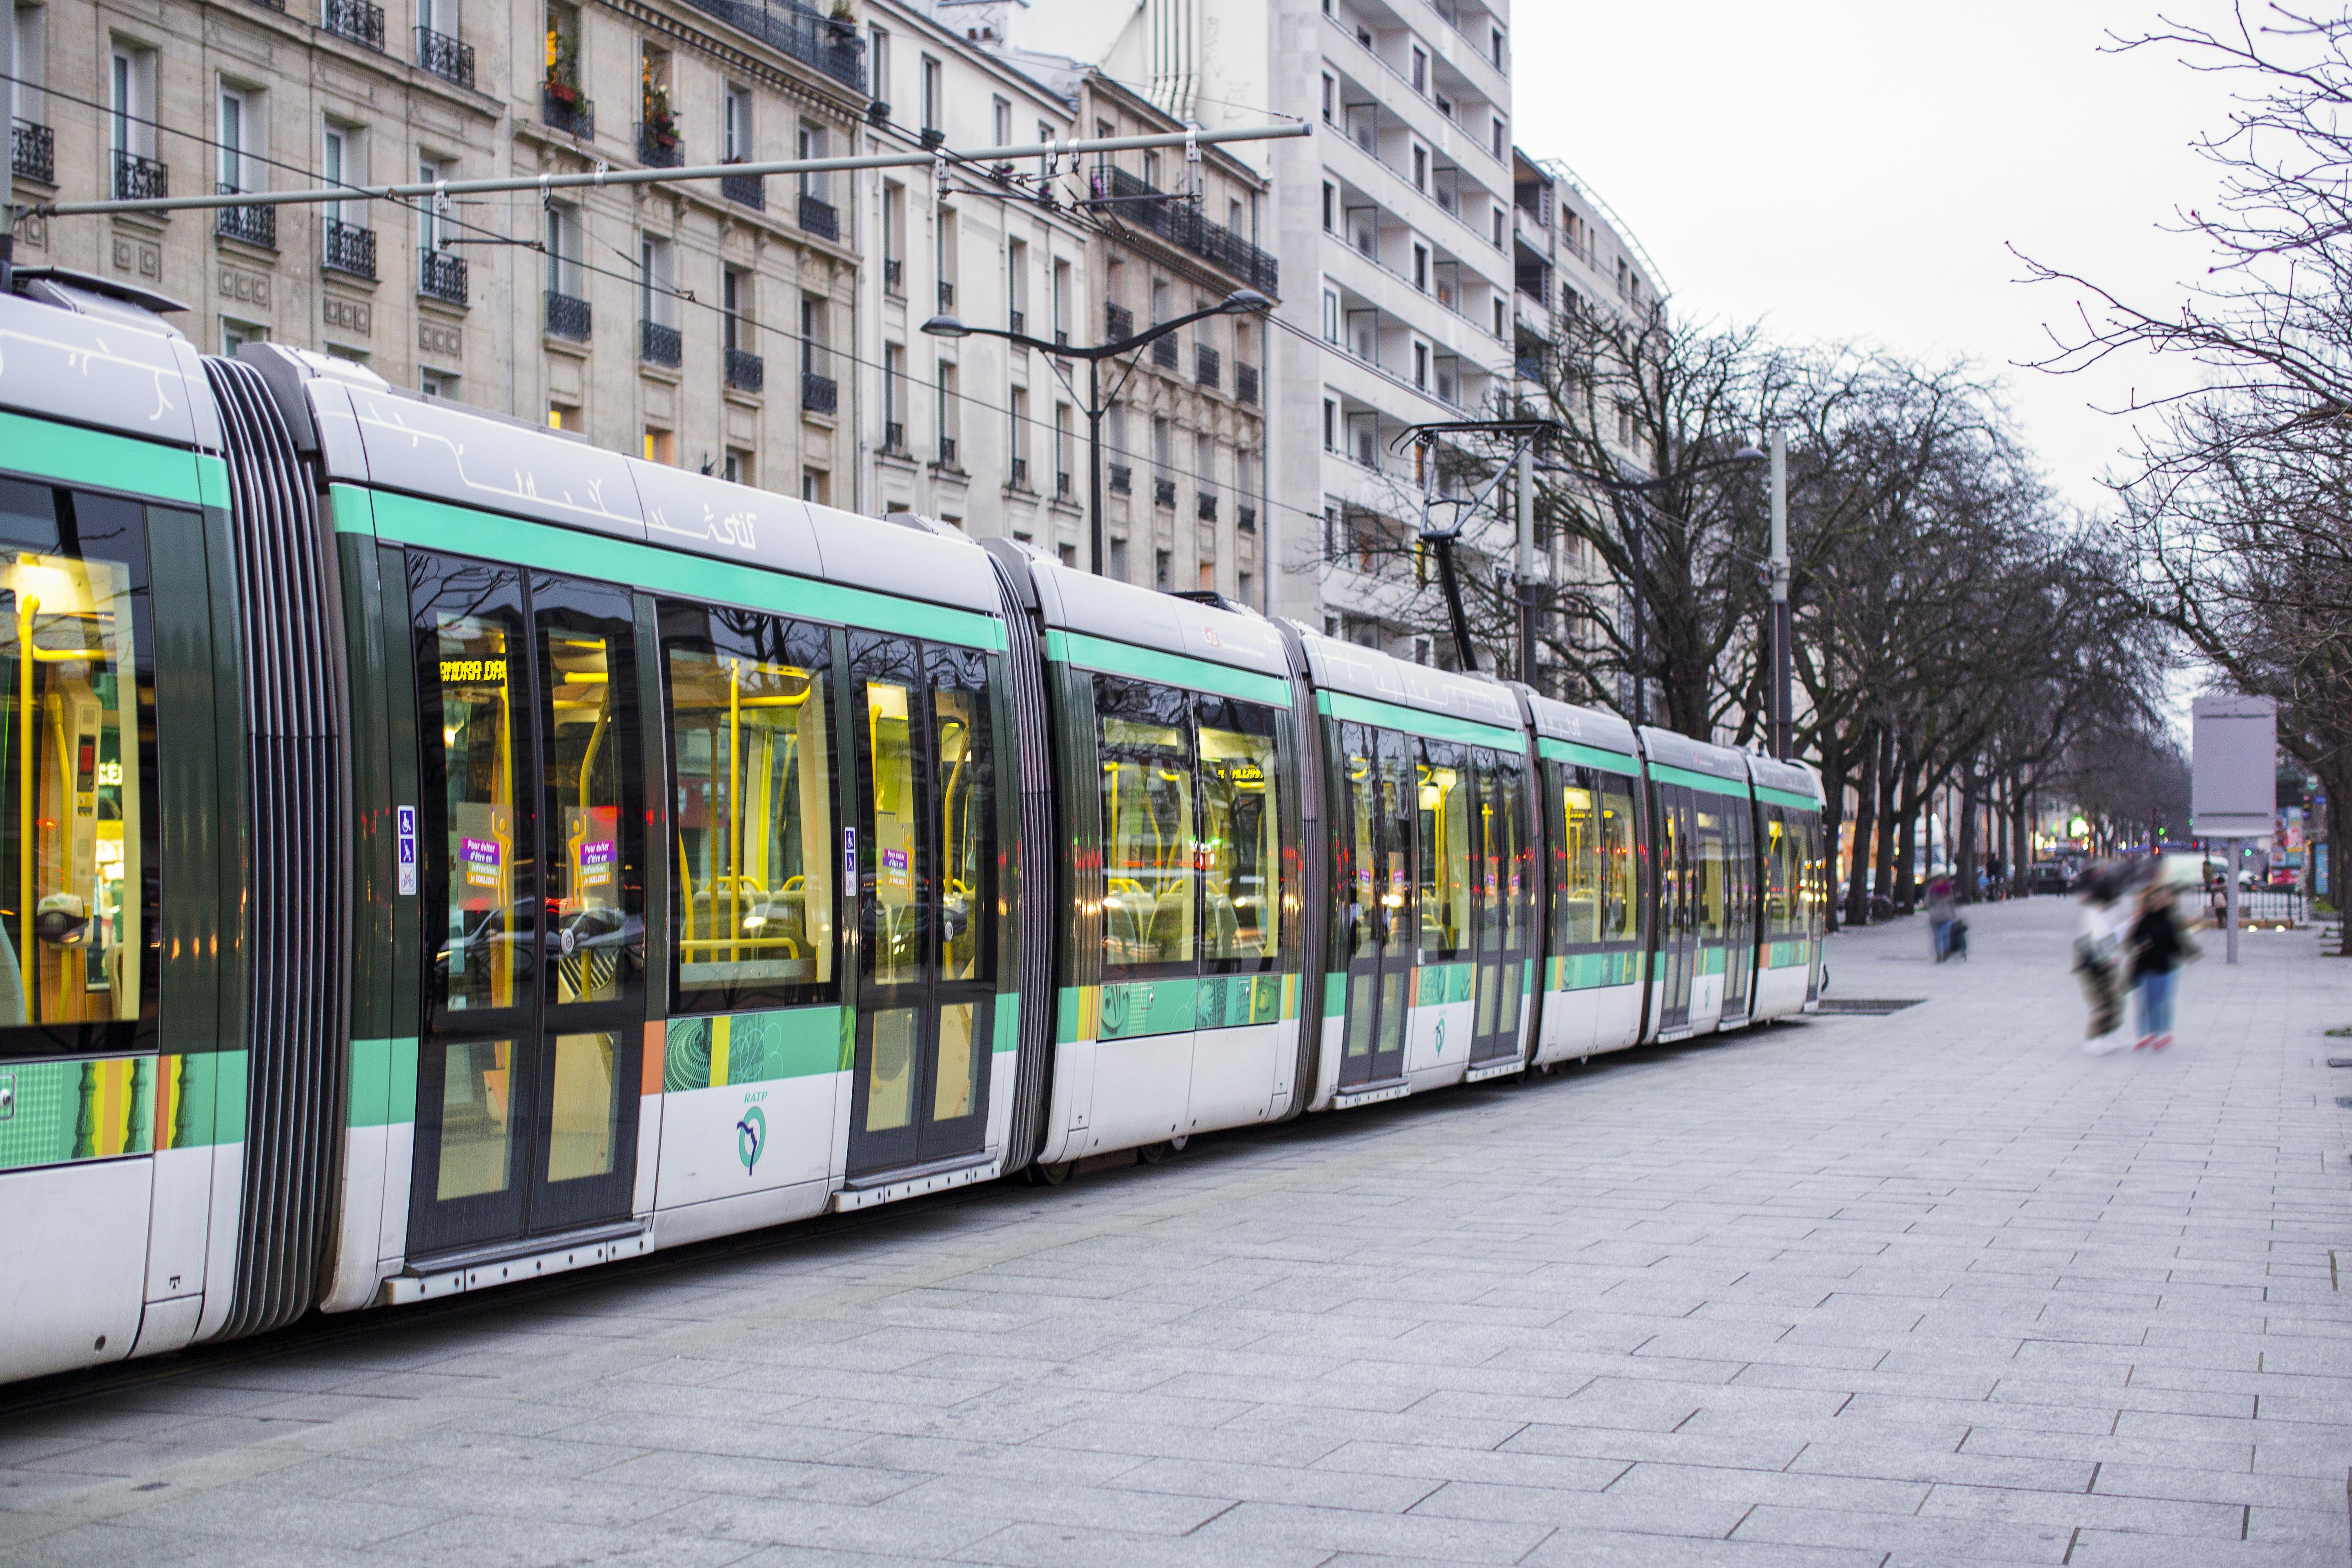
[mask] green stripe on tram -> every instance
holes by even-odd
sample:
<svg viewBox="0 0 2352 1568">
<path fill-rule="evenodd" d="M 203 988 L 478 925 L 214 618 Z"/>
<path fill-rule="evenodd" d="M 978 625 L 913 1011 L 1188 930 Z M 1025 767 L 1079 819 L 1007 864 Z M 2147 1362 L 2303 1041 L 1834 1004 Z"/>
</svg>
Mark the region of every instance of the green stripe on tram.
<svg viewBox="0 0 2352 1568">
<path fill-rule="evenodd" d="M 1489 747 L 1517 752 L 1524 751 L 1525 738 L 1519 731 L 1475 721 L 1431 712 L 1347 693 L 1325 691 L 1318 693 L 1318 710 L 1335 719 L 1396 730 L 1427 738 Z"/>
<path fill-rule="evenodd" d="M 213 478 L 226 504 L 226 471 L 217 458 L 205 459 L 188 448 L 0 411 L 0 468 L 55 482 L 131 493 L 196 506 L 214 499 L 201 465 L 208 460 L 219 472 Z"/>
<path fill-rule="evenodd" d="M 992 616 L 624 540 L 379 490 L 367 493 L 373 521 L 362 523 L 356 502 L 335 502 L 336 528 L 345 531 L 371 531 L 389 542 L 625 584 L 655 593 L 677 594 L 842 625 L 1000 651 L 1006 647 L 1002 623 Z"/>
<path fill-rule="evenodd" d="M 1179 654 L 1147 648 L 1079 633 L 1049 630 L 1045 637 L 1046 658 L 1091 670 L 1144 679 L 1283 708 L 1293 706 L 1292 688 L 1286 679 Z"/>
<path fill-rule="evenodd" d="M 1638 777 L 1641 764 L 1635 757 L 1607 750 L 1546 737 L 1538 741 L 1538 755 L 1543 758 Z"/>
<path fill-rule="evenodd" d="M 752 1013 L 669 1019 L 666 1027 L 662 1081 L 665 1093 L 834 1074 L 843 1069 L 844 1009 L 837 1006 L 817 1006 Z"/>
<path fill-rule="evenodd" d="M 352 1040 L 346 1125 L 352 1128 L 405 1124 L 415 1121 L 418 1042 L 415 1037 Z"/>
<path fill-rule="evenodd" d="M 1755 795 L 1759 801 L 1789 808 L 1819 813 L 1823 809 L 1823 803 L 1816 797 L 1758 784 L 1754 788 Z"/>
<path fill-rule="evenodd" d="M 1746 799 L 1750 798 L 1750 786 L 1745 779 L 1729 779 L 1659 763 L 1651 763 L 1648 773 L 1654 782 L 1676 784 L 1700 791 L 1718 794 Z"/>
<path fill-rule="evenodd" d="M 1018 1045 L 1018 1026 L 1020 1013 L 1020 994 L 1013 991 L 1005 991 L 996 994 L 993 1003 L 993 1031 L 992 1054 L 1002 1055 L 1016 1052 Z"/>
</svg>

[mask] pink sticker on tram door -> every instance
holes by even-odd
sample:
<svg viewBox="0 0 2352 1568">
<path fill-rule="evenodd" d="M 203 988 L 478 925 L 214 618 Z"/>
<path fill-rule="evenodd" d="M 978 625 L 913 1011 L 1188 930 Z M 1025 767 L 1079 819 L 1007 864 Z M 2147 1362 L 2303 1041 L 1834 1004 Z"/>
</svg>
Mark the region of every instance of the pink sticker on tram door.
<svg viewBox="0 0 2352 1568">
<path fill-rule="evenodd" d="M 467 837 L 461 840 L 460 854 L 464 866 L 466 885 L 477 887 L 494 888 L 499 884 L 501 849 L 497 841 Z"/>
<path fill-rule="evenodd" d="M 586 842 L 582 847 L 580 859 L 582 888 L 606 886 L 612 881 L 615 846 L 612 840 Z"/>
</svg>

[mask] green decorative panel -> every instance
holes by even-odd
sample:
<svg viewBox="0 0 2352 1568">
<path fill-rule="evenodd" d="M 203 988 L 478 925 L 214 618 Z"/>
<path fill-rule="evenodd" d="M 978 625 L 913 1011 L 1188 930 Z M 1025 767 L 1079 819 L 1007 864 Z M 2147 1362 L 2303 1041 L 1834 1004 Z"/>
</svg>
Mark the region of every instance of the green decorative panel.
<svg viewBox="0 0 2352 1568">
<path fill-rule="evenodd" d="M 1208 976 L 1200 981 L 1194 1028 L 1204 1030 L 1271 1023 L 1279 1021 L 1283 975 L 1252 976 Z"/>
<path fill-rule="evenodd" d="M 1101 988 L 1099 1039 L 1113 1040 L 1192 1031 L 1195 1026 L 1198 982 L 1188 976 L 1170 979 L 1108 984 Z"/>
<path fill-rule="evenodd" d="M 1582 953 L 1556 960 L 1560 978 L 1557 988 L 1566 990 L 1586 989 L 1633 984 L 1639 976 L 1640 953 L 1629 951 L 1613 952 Z"/>
<path fill-rule="evenodd" d="M 833 1006 L 671 1019 L 667 1026 L 662 1079 L 664 1093 L 679 1092 L 841 1071 L 841 1010 Z"/>
</svg>

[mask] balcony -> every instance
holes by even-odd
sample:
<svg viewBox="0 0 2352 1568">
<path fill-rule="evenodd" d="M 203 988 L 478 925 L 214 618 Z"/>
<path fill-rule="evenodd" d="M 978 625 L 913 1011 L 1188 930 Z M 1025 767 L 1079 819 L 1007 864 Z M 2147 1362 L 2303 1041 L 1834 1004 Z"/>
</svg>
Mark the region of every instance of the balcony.
<svg viewBox="0 0 2352 1568">
<path fill-rule="evenodd" d="M 1173 370 L 1179 368 L 1181 362 L 1181 353 L 1175 337 L 1172 333 L 1155 340 L 1151 346 L 1151 356 L 1154 365 Z"/>
<path fill-rule="evenodd" d="M 1108 170 L 1108 195 L 1119 202 L 1118 210 L 1122 221 L 1147 230 L 1232 274 L 1242 284 L 1271 295 L 1278 295 L 1278 269 L 1276 258 L 1222 226 L 1207 221 L 1188 199 L 1159 191 L 1136 176 L 1114 167 Z"/>
<path fill-rule="evenodd" d="M 380 52 L 384 48 L 385 25 L 383 8 L 366 0 L 323 0 L 321 10 L 322 25 L 327 31 Z"/>
<path fill-rule="evenodd" d="M 1199 521 L 1216 522 L 1218 516 L 1218 497 L 1213 493 L 1202 492 L 1196 498 L 1196 517 Z"/>
<path fill-rule="evenodd" d="M 1214 390 L 1222 385 L 1222 363 L 1219 352 L 1206 343 L 1195 343 L 1195 383 L 1204 388 Z"/>
<path fill-rule="evenodd" d="M 636 144 L 640 163 L 648 168 L 679 167 L 683 163 L 683 145 L 673 121 L 664 118 L 637 123 Z"/>
<path fill-rule="evenodd" d="M 737 348 L 730 348 L 725 351 L 725 374 L 728 386 L 745 393 L 759 394 L 764 390 L 764 363 L 762 355 Z"/>
<path fill-rule="evenodd" d="M 1260 403 L 1260 375 L 1256 366 L 1244 363 L 1237 363 L 1235 369 L 1235 395 L 1238 401 L 1244 404 L 1255 405 Z"/>
<path fill-rule="evenodd" d="M 1058 501 L 1067 503 L 1073 500 L 1073 476 L 1066 471 L 1056 471 L 1055 498 Z"/>
<path fill-rule="evenodd" d="M 372 280 L 376 277 L 376 235 L 373 230 L 330 217 L 324 221 L 321 265 L 328 269 Z"/>
<path fill-rule="evenodd" d="M 892 297 L 903 299 L 905 295 L 903 258 L 890 258 L 884 260 L 884 285 L 887 294 Z"/>
<path fill-rule="evenodd" d="M 1236 510 L 1236 529 L 1244 534 L 1253 534 L 1256 531 L 1257 521 L 1256 508 L 1249 506 L 1238 506 Z"/>
<path fill-rule="evenodd" d="M 904 457 L 907 451 L 905 426 L 901 421 L 886 422 L 884 435 L 884 452 L 888 455 Z"/>
<path fill-rule="evenodd" d="M 114 155 L 114 200 L 163 199 L 169 197 L 166 166 L 159 161 L 118 150 Z"/>
<path fill-rule="evenodd" d="M 549 335 L 578 342 L 589 342 L 592 323 L 591 307 L 586 300 L 551 289 L 545 292 L 545 330 Z"/>
<path fill-rule="evenodd" d="M 1171 478 L 1155 478 L 1153 484 L 1153 500 L 1156 507 L 1173 509 L 1176 501 L 1176 485 Z"/>
<path fill-rule="evenodd" d="M 950 437 L 940 437 L 939 443 L 938 467 L 949 470 L 957 470 L 957 447 L 955 439 Z"/>
<path fill-rule="evenodd" d="M 835 379 L 805 370 L 802 375 L 801 406 L 805 413 L 827 416 L 835 416 L 837 406 L 837 385 Z"/>
<path fill-rule="evenodd" d="M 1026 335 L 1025 311 L 1015 309 L 1008 311 L 1008 331 L 1016 335 Z"/>
<path fill-rule="evenodd" d="M 1010 460 L 1010 471 L 1009 489 L 1025 491 L 1030 489 L 1027 459 L 1016 457 Z"/>
<path fill-rule="evenodd" d="M 798 223 L 804 232 L 826 240 L 837 242 L 839 238 L 838 213 L 832 205 L 812 195 L 802 193 L 798 202 Z"/>
<path fill-rule="evenodd" d="M 1108 488 L 1113 494 L 1126 495 L 1131 493 L 1131 469 L 1130 466 L 1112 464 L 1108 466 Z"/>
<path fill-rule="evenodd" d="M 954 284 L 950 281 L 942 281 L 938 284 L 939 309 L 942 310 L 951 310 L 954 305 Z"/>
<path fill-rule="evenodd" d="M 720 182 L 723 199 L 760 211 L 765 210 L 764 180 L 761 176 L 744 174 L 722 175 Z"/>
<path fill-rule="evenodd" d="M 215 208 L 215 236 L 269 249 L 276 249 L 276 207 L 272 205 L 241 205 Z M 216 195 L 239 194 L 237 187 L 224 184 L 216 185 Z"/>
<path fill-rule="evenodd" d="M 51 127 L 21 121 L 12 121 L 12 173 L 14 177 L 47 184 L 54 184 L 54 132 Z"/>
<path fill-rule="evenodd" d="M 682 362 L 682 338 L 679 330 L 675 327 L 649 321 L 640 321 L 640 359 L 645 363 L 675 368 Z"/>
<path fill-rule="evenodd" d="M 466 307 L 469 301 L 467 266 L 464 258 L 446 251 L 428 249 L 419 253 L 419 294 L 456 306 Z"/>
<path fill-rule="evenodd" d="M 475 48 L 469 45 L 425 26 L 415 28 L 417 64 L 423 69 L 468 89 L 476 87 Z"/>
<path fill-rule="evenodd" d="M 1105 303 L 1106 342 L 1116 342 L 1132 336 L 1134 331 L 1134 320 L 1131 310 L 1114 303 Z"/>
<path fill-rule="evenodd" d="M 696 8 L 722 20 L 861 93 L 865 91 L 864 45 L 854 24 L 835 20 L 790 0 L 688 0 Z"/>
<path fill-rule="evenodd" d="M 595 133 L 594 104 L 569 83 L 549 81 L 542 85 L 542 120 L 551 130 L 585 141 L 593 141 Z"/>
</svg>

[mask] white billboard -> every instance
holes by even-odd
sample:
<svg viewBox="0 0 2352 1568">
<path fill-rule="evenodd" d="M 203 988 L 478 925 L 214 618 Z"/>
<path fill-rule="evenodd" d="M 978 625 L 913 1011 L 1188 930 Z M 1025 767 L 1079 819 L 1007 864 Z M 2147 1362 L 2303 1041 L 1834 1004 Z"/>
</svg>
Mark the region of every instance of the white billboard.
<svg viewBox="0 0 2352 1568">
<path fill-rule="evenodd" d="M 2231 695 L 2197 698 L 2193 704 L 2192 818 L 2195 836 L 2208 839 L 2258 838 L 2273 833 L 2276 820 L 2276 722 L 2273 699 Z"/>
</svg>

